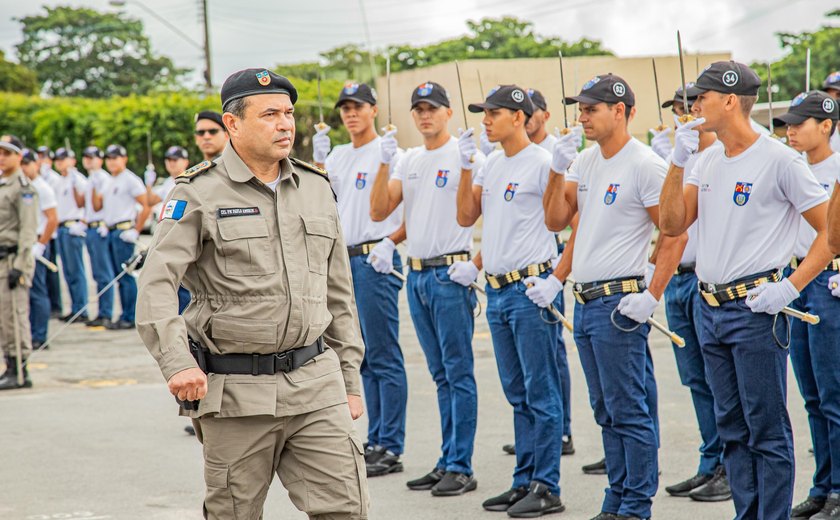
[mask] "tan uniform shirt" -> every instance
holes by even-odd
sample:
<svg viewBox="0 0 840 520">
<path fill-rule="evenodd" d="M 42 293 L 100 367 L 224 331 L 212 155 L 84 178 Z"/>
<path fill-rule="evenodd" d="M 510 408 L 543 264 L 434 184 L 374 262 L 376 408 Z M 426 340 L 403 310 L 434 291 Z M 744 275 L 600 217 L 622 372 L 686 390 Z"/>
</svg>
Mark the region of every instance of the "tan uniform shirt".
<svg viewBox="0 0 840 520">
<path fill-rule="evenodd" d="M 167 380 L 177 372 L 198 366 L 188 350 L 187 334 L 216 354 L 247 353 L 271 354 L 311 344 L 322 334 L 328 350 L 294 372 L 263 376 L 208 374 L 208 394 L 201 402 L 198 412 L 181 412 L 195 418 L 212 412 L 224 417 L 259 415 L 289 416 L 299 414 L 346 402 L 346 394 L 361 395 L 359 369 L 364 353 L 354 301 L 348 255 L 340 229 L 335 201 L 328 180 L 314 168 L 286 159 L 280 163 L 280 181 L 275 192 L 257 179 L 229 143 L 223 153 L 211 163 L 206 161 L 179 177 L 166 204 L 139 281 L 136 327 Z M 194 298 L 182 317 L 178 315 L 177 288 L 182 282 Z"/>
<path fill-rule="evenodd" d="M 31 253 L 31 249 L 37 237 L 38 194 L 20 169 L 6 176 L 0 176 L 0 246 L 17 246 L 18 252 L 15 256 L 13 264 L 14 268 L 20 270 L 29 281 L 34 271 L 34 258 Z M 0 283 L 6 283 L 5 278 Z"/>
</svg>

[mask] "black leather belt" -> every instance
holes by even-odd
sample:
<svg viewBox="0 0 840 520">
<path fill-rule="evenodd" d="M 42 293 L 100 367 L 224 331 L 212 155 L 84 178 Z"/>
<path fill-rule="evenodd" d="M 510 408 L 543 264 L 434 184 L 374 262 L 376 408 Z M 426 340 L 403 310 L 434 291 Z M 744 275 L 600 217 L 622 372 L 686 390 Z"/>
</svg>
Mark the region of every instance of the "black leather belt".
<svg viewBox="0 0 840 520">
<path fill-rule="evenodd" d="M 408 263 L 410 270 L 415 271 L 420 271 L 426 268 L 449 266 L 458 261 L 467 261 L 471 259 L 471 253 L 466 251 L 448 254 L 426 259 L 413 258 L 409 258 Z"/>
<path fill-rule="evenodd" d="M 366 255 L 370 253 L 374 246 L 384 239 L 379 239 L 372 241 L 366 242 L 358 245 L 352 246 L 347 246 L 348 255 L 351 257 Z"/>
<path fill-rule="evenodd" d="M 0 245 L 0 259 L 4 259 L 11 255 L 16 254 L 18 250 L 18 246 L 16 245 L 6 246 Z"/>
<path fill-rule="evenodd" d="M 677 267 L 674 274 L 676 275 L 680 275 L 688 273 L 695 273 L 696 263 L 689 263 L 687 264 L 682 264 Z"/>
<path fill-rule="evenodd" d="M 320 337 L 310 345 L 273 354 L 227 354 L 223 355 L 213 354 L 204 349 L 207 373 L 252 375 L 271 375 L 281 372 L 287 373 L 299 368 L 312 359 L 325 351 L 324 339 Z"/>
<path fill-rule="evenodd" d="M 522 269 L 498 275 L 484 274 L 489 285 L 494 289 L 499 289 L 517 281 L 523 280 L 528 277 L 533 276 L 538 276 L 551 268 L 551 262 L 548 261 L 540 264 L 531 264 Z"/>
<path fill-rule="evenodd" d="M 772 282 L 779 282 L 782 278 L 782 273 L 778 270 L 774 270 L 748 276 L 734 281 L 727 284 L 714 284 L 702 282 L 698 282 L 699 289 L 706 303 L 713 307 L 717 307 L 726 302 L 746 297 L 748 291 L 763 283 Z"/>
<path fill-rule="evenodd" d="M 646 288 L 644 277 L 629 277 L 612 280 L 601 281 L 582 283 L 575 283 L 573 290 L 574 296 L 579 303 L 584 304 L 588 302 L 602 297 L 617 294 L 632 293 L 643 292 Z"/>
</svg>

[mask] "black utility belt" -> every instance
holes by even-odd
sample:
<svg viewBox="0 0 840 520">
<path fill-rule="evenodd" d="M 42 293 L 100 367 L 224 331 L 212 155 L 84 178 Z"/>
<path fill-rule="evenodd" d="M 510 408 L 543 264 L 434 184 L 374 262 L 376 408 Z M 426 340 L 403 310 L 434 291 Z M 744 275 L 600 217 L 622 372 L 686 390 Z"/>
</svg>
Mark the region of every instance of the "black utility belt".
<svg viewBox="0 0 840 520">
<path fill-rule="evenodd" d="M 763 283 L 774 282 L 779 282 L 782 278 L 782 274 L 780 270 L 773 270 L 748 276 L 734 281 L 727 284 L 713 284 L 700 281 L 698 284 L 701 294 L 708 305 L 713 307 L 717 307 L 726 302 L 746 297 L 748 291 Z"/>
<path fill-rule="evenodd" d="M 18 250 L 18 246 L 14 245 L 6 246 L 0 245 L 0 259 L 4 259 L 11 255 L 16 254 Z"/>
<path fill-rule="evenodd" d="M 491 288 L 495 289 L 499 289 L 508 285 L 524 279 L 531 276 L 538 276 L 551 268 L 551 262 L 547 261 L 539 264 L 531 264 L 522 269 L 498 275 L 485 274 L 486 279 Z"/>
<path fill-rule="evenodd" d="M 111 231 L 117 230 L 123 231 L 134 228 L 134 222 L 129 220 L 120 222 L 108 227 Z"/>
<path fill-rule="evenodd" d="M 289 373 L 299 368 L 309 361 L 325 351 L 325 346 L 322 336 L 313 343 L 306 346 L 273 354 L 213 354 L 207 349 L 201 349 L 204 357 L 204 364 L 202 368 L 206 373 L 251 375 L 255 376 L 262 375 L 273 375 L 279 372 Z"/>
<path fill-rule="evenodd" d="M 690 273 L 694 273 L 696 268 L 696 263 L 689 263 L 685 264 L 679 264 L 675 270 L 675 275 L 680 275 Z"/>
<path fill-rule="evenodd" d="M 449 266 L 459 261 L 469 261 L 471 258 L 471 253 L 467 251 L 462 251 L 456 253 L 448 254 L 426 259 L 413 258 L 409 257 L 408 264 L 411 271 L 420 271 L 427 268 Z"/>
<path fill-rule="evenodd" d="M 379 239 L 372 241 L 366 242 L 358 245 L 352 246 L 347 246 L 348 255 L 351 257 L 360 256 L 369 254 L 376 245 L 384 239 Z"/>
<path fill-rule="evenodd" d="M 643 292 L 647 287 L 644 277 L 628 277 L 628 278 L 582 283 L 576 283 L 573 288 L 573 293 L 577 302 L 583 304 L 602 297 L 618 294 L 633 293 Z"/>
<path fill-rule="evenodd" d="M 826 266 L 824 270 L 836 271 L 840 271 L 840 257 L 836 257 Z M 790 263 L 790 267 L 793 269 L 797 269 L 799 265 L 801 265 L 805 258 L 801 258 L 793 257 Z"/>
</svg>

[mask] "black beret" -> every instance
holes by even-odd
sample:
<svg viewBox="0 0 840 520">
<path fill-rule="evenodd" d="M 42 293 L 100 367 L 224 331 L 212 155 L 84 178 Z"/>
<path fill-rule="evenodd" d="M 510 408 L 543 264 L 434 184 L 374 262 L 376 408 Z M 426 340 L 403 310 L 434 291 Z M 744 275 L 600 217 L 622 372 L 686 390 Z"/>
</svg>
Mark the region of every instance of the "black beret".
<svg viewBox="0 0 840 520">
<path fill-rule="evenodd" d="M 254 95 L 267 94 L 286 94 L 290 97 L 292 104 L 296 103 L 298 95 L 296 90 L 292 83 L 286 78 L 266 69 L 259 69 L 254 68 L 242 70 L 233 74 L 226 79 L 221 89 L 221 100 L 224 111 L 229 103 L 234 100 Z"/>
<path fill-rule="evenodd" d="M 196 114 L 194 122 L 197 123 L 198 121 L 203 119 L 210 120 L 216 123 L 221 127 L 224 128 L 224 126 L 221 114 L 217 112 L 208 110 L 206 111 L 202 111 Z"/>
</svg>

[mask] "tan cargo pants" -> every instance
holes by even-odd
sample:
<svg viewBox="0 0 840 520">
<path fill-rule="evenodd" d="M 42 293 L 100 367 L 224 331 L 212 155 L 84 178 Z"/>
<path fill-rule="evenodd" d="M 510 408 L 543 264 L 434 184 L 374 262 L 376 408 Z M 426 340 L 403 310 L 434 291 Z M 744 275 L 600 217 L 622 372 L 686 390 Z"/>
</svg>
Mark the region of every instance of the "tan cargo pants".
<svg viewBox="0 0 840 520">
<path fill-rule="evenodd" d="M 368 494 L 362 444 L 355 433 L 347 404 L 340 404 L 317 411 L 290 417 L 258 416 L 223 418 L 205 416 L 193 421 L 204 451 L 206 492 L 204 515 L 207 520 L 262 520 L 263 505 L 275 473 L 279 476 L 294 505 L 311 519 L 326 520 L 364 520 L 368 518 Z"/>
<path fill-rule="evenodd" d="M 8 275 L 10 268 L 9 258 L 5 258 L 0 261 L 0 349 L 6 354 L 12 357 L 16 357 L 15 338 L 15 328 L 17 328 L 20 340 L 23 359 L 27 359 L 31 351 L 31 332 L 29 320 L 29 289 L 25 286 L 18 286 L 15 290 L 10 290 L 8 284 Z M 17 315 L 12 311 L 16 309 Z"/>
</svg>

